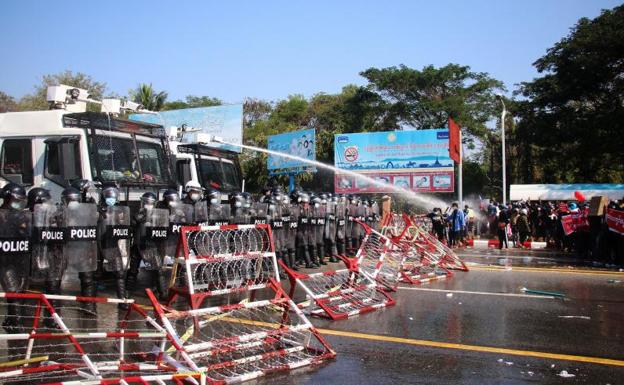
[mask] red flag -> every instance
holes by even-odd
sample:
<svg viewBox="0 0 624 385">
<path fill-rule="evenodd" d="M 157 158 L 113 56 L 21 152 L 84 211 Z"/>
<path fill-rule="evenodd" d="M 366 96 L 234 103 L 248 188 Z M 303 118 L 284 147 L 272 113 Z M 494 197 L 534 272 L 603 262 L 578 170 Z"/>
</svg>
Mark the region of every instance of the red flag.
<svg viewBox="0 0 624 385">
<path fill-rule="evenodd" d="M 454 160 L 455 162 L 460 163 L 460 127 L 455 123 L 453 119 L 449 117 L 448 123 L 449 129 L 449 154 L 450 158 Z"/>
</svg>

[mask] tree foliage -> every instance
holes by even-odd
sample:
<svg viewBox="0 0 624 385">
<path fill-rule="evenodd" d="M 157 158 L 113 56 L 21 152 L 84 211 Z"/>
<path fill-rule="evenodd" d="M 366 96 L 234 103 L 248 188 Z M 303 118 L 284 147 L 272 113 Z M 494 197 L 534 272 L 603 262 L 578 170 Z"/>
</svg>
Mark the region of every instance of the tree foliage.
<svg viewBox="0 0 624 385">
<path fill-rule="evenodd" d="M 207 107 L 218 106 L 223 104 L 223 101 L 219 99 L 214 97 L 204 96 L 196 96 L 190 95 L 185 97 L 185 101 L 177 100 L 165 103 L 162 109 L 165 110 L 171 110 L 188 108 Z"/>
<path fill-rule="evenodd" d="M 153 88 L 152 84 L 147 84 L 143 83 L 145 84 L 140 84 L 137 88 L 129 91 L 129 96 L 131 100 L 142 105 L 144 109 L 152 111 L 158 111 L 162 110 L 165 104 L 166 100 L 168 96 L 167 92 L 163 91 L 158 92 Z"/>
<path fill-rule="evenodd" d="M 14 98 L 7 94 L 1 91 L 0 92 L 0 113 L 16 111 L 17 109 L 17 104 Z"/>
<path fill-rule="evenodd" d="M 526 171 L 524 176 L 546 182 L 624 182 L 624 138 L 622 134 L 624 126 L 624 5 L 604 12 L 594 20 L 580 19 L 569 35 L 550 48 L 544 56 L 533 63 L 542 76 L 530 82 L 522 83 L 518 93 L 528 100 L 518 103 L 520 121 L 517 139 L 527 152 L 523 167 Z"/>
<path fill-rule="evenodd" d="M 36 85 L 32 93 L 24 96 L 19 100 L 18 107 L 19 111 L 41 110 L 45 110 L 49 109 L 49 105 L 46 99 L 48 87 L 62 84 L 65 85 L 83 89 L 88 91 L 92 99 L 101 100 L 107 87 L 105 82 L 96 81 L 90 76 L 80 72 L 74 73 L 71 71 L 67 70 L 56 74 L 44 75 L 42 78 L 41 83 Z M 99 111 L 99 106 L 88 105 L 87 108 L 90 110 Z"/>
</svg>

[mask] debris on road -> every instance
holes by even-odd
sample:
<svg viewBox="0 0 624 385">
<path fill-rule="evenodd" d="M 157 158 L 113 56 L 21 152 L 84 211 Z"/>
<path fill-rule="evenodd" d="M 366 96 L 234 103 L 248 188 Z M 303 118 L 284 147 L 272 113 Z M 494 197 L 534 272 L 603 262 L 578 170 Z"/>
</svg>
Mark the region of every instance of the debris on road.
<svg viewBox="0 0 624 385">
<path fill-rule="evenodd" d="M 591 317 L 587 316 L 558 316 L 558 318 L 573 319 L 580 319 L 591 320 Z"/>
<path fill-rule="evenodd" d="M 575 374 L 569 373 L 565 370 L 563 370 L 557 375 L 563 378 L 571 378 L 576 376 Z"/>
<path fill-rule="evenodd" d="M 539 295 L 552 296 L 562 298 L 566 297 L 565 296 L 565 294 L 555 292 L 551 292 L 538 290 L 529 289 L 525 287 L 524 287 L 520 290 L 524 293 L 534 294 Z"/>
</svg>

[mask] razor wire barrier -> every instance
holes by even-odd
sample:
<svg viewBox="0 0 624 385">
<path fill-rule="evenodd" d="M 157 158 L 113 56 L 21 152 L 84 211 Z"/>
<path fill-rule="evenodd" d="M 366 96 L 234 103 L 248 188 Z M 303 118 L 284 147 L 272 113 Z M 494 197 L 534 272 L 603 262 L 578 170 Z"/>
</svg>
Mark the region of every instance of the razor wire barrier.
<svg viewBox="0 0 624 385">
<path fill-rule="evenodd" d="M 160 305 L 152 293 L 147 291 L 159 321 L 172 337 L 172 344 L 167 351 L 176 355 L 184 366 L 204 374 L 209 383 L 234 383 L 250 380 L 273 372 L 290 370 L 304 366 L 319 364 L 325 360 L 335 357 L 335 353 L 281 286 L 270 225 L 263 224 L 249 225 L 197 226 L 182 227 L 170 284 L 170 296 L 166 306 Z M 189 306 L 184 310 L 175 310 L 171 307 L 178 298 L 185 298 Z M 215 297 L 217 301 L 225 299 L 228 304 L 217 306 L 204 306 L 206 299 Z M 243 300 L 237 303 L 231 303 L 234 294 L 244 296 Z M 256 300 L 256 293 L 261 290 L 263 296 L 264 300 Z"/>
<path fill-rule="evenodd" d="M 239 293 L 253 293 L 257 290 L 267 288 L 270 281 L 274 280 L 279 284 L 279 276 L 270 227 L 265 224 L 253 225 L 189 226 L 181 229 L 171 277 L 167 305 L 171 306 L 179 297 L 186 299 L 192 309 L 198 309 L 208 297 Z"/>
<path fill-rule="evenodd" d="M 22 293 L 0 293 L 0 298 L 6 299 L 0 306 L 13 307 L 12 313 L 19 317 L 19 327 L 13 328 L 11 333 L 0 335 L 0 384 L 84 384 L 163 383 L 167 381 L 171 383 L 199 384 L 200 374 L 180 374 L 180 372 L 191 373 L 189 369 L 177 363 L 175 359 L 167 355 L 165 346 L 172 336 L 132 300 Z M 94 317 L 85 310 L 86 303 L 95 303 L 101 307 L 114 308 L 114 310 L 100 313 L 110 315 L 106 319 Z M 128 304 L 128 309 L 116 314 L 117 306 L 121 303 Z"/>
</svg>

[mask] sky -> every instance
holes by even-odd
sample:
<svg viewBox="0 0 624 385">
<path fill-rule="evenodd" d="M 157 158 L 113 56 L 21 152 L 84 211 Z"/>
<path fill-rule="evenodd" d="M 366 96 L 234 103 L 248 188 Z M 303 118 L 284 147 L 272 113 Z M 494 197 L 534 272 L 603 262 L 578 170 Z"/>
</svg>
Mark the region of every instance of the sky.
<svg viewBox="0 0 624 385">
<path fill-rule="evenodd" d="M 291 94 L 302 94 L 308 97 L 318 92 L 337 93 L 345 84 L 366 84 L 359 72 L 371 67 L 406 66 L 419 69 L 427 65 L 442 66 L 452 62 L 470 66 L 472 70 L 487 73 L 505 83 L 509 94 L 517 83 L 530 80 L 537 75 L 532 63 L 569 32 L 580 17 L 597 17 L 601 10 L 616 7 L 622 1 L 602 0 L 513 0 L 313 1 L 117 1 L 63 1 L 5 0 L 0 2 L 0 46 L 3 50 L 0 68 L 0 90 L 18 98 L 32 91 L 43 75 L 68 70 L 83 72 L 107 84 L 109 92 L 123 95 L 141 83 L 152 83 L 155 89 L 168 91 L 169 100 L 181 99 L 188 95 L 206 95 L 219 98 L 228 103 L 238 103 L 248 96 L 277 101 Z"/>
</svg>

